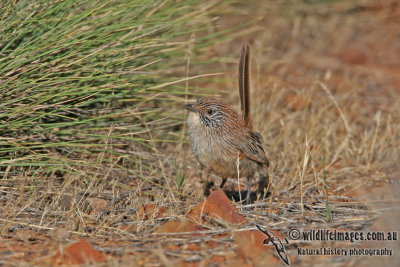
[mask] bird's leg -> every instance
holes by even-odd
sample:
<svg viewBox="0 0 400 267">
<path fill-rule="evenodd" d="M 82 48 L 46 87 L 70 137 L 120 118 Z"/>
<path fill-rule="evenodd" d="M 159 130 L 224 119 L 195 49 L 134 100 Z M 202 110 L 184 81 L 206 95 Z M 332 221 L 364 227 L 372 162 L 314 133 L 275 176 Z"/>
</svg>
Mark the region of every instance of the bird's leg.
<svg viewBox="0 0 400 267">
<path fill-rule="evenodd" d="M 203 180 L 203 173 L 204 169 L 203 165 L 200 165 L 200 180 Z"/>
<path fill-rule="evenodd" d="M 222 189 L 227 180 L 227 178 L 223 178 L 223 179 L 219 187 L 219 189 Z"/>
<path fill-rule="evenodd" d="M 258 194 L 260 198 L 264 198 L 267 193 L 269 185 L 269 178 L 268 174 L 266 174 L 262 172 L 259 173 L 259 178 L 257 194 Z"/>
<path fill-rule="evenodd" d="M 246 204 L 250 204 L 250 202 L 251 188 L 252 184 L 251 177 L 248 177 L 248 182 L 247 193 L 246 200 Z"/>
<path fill-rule="evenodd" d="M 205 167 L 205 171 L 203 172 L 204 168 L 202 165 L 201 170 L 201 180 L 204 180 L 203 196 L 208 196 L 210 193 L 210 189 L 214 184 L 213 182 L 209 183 L 208 181 L 210 172 L 210 169 L 206 168 Z M 203 179 L 203 174 L 204 172 L 204 178 L 206 179 Z"/>
</svg>

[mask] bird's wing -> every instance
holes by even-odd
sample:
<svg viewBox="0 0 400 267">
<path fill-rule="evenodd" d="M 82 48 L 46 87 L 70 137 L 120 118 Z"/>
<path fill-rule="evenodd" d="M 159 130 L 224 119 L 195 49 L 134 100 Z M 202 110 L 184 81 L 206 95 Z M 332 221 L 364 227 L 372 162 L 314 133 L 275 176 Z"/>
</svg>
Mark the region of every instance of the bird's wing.
<svg viewBox="0 0 400 267">
<path fill-rule="evenodd" d="M 263 165 L 269 166 L 269 162 L 266 156 L 265 152 L 263 148 L 263 141 L 262 137 L 259 133 L 255 132 L 254 132 L 249 129 L 249 133 L 245 135 L 241 135 L 243 136 L 242 140 L 235 142 L 235 145 L 240 152 L 247 158 Z"/>
</svg>

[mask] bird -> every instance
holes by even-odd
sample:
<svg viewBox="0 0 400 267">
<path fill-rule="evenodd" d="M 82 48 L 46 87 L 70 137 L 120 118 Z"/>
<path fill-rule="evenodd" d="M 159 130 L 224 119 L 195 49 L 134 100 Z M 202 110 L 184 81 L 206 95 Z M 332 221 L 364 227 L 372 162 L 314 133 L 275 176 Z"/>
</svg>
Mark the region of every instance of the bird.
<svg viewBox="0 0 400 267">
<path fill-rule="evenodd" d="M 233 108 L 223 101 L 210 98 L 203 98 L 197 99 L 194 103 L 183 105 L 189 112 L 187 122 L 190 142 L 193 152 L 201 167 L 201 179 L 204 171 L 206 186 L 211 172 L 223 179 L 219 187 L 222 189 L 228 178 L 241 177 L 247 177 L 248 184 L 247 189 L 246 202 L 250 204 L 250 193 L 254 174 L 265 167 L 269 167 L 269 161 L 263 147 L 264 142 L 261 135 L 253 130 L 250 113 L 250 95 L 249 90 L 250 78 L 249 74 L 250 56 L 250 49 L 249 45 L 244 45 L 242 49 L 239 64 L 239 72 L 238 76 L 240 103 L 241 103 L 241 116 Z"/>
</svg>

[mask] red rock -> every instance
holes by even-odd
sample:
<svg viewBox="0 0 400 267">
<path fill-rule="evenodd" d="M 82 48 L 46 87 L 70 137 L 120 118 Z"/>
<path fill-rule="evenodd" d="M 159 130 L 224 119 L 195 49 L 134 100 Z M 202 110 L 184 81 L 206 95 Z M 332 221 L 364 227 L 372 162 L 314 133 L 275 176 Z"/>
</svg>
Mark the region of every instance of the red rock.
<svg viewBox="0 0 400 267">
<path fill-rule="evenodd" d="M 270 264 L 274 263 L 276 264 L 282 262 L 276 253 L 274 245 L 263 245 L 263 240 L 269 238 L 264 234 L 258 230 L 256 231 L 251 231 L 235 232 L 234 235 L 235 242 L 237 245 L 236 252 L 238 257 L 251 260 L 255 265 L 260 266 L 266 264 Z"/>
<path fill-rule="evenodd" d="M 230 201 L 222 190 L 218 190 L 212 192 L 206 199 L 189 211 L 188 216 L 196 221 L 201 221 L 201 216 L 205 214 L 211 217 L 224 220 L 231 223 L 237 224 L 241 224 L 246 223 L 246 219 L 236 211 L 238 210 L 233 206 L 231 201 Z"/>
<path fill-rule="evenodd" d="M 92 245 L 88 242 L 83 240 L 70 245 L 62 250 L 57 252 L 57 254 L 53 257 L 52 262 L 53 265 L 66 265 L 75 264 L 73 265 L 82 264 L 89 264 L 101 262 L 105 262 L 106 260 L 105 256 L 100 252 L 94 249 Z"/>
</svg>

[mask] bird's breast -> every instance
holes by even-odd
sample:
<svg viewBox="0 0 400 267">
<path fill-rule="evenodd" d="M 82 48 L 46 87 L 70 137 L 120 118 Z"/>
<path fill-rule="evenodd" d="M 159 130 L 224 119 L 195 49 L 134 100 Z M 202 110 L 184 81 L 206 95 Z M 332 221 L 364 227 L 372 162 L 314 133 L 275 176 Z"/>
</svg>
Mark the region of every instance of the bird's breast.
<svg viewBox="0 0 400 267">
<path fill-rule="evenodd" d="M 187 124 L 188 122 L 190 140 L 193 151 L 197 159 L 203 166 L 212 170 L 217 175 L 221 177 L 233 177 L 237 176 L 237 164 L 239 163 L 239 166 L 240 176 L 247 176 L 254 172 L 258 168 L 258 164 L 247 159 L 242 159 L 238 162 L 238 156 L 237 151 L 232 144 L 230 144 L 228 140 L 221 140 L 222 137 L 206 126 L 200 121 L 199 114 L 192 112 L 188 115 Z"/>
</svg>

